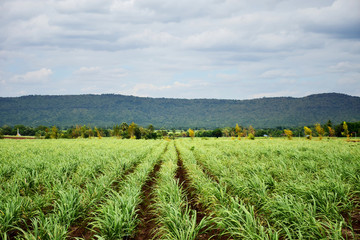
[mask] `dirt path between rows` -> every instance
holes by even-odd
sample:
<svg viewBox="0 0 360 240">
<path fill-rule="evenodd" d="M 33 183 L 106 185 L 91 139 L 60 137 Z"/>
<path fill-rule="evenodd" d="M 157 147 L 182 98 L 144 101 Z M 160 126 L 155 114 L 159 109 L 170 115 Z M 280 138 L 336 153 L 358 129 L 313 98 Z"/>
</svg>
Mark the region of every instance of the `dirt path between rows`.
<svg viewBox="0 0 360 240">
<path fill-rule="evenodd" d="M 134 240 L 142 240 L 153 239 L 156 233 L 157 228 L 156 219 L 156 215 L 154 211 L 155 200 L 153 194 L 153 189 L 156 183 L 156 177 L 161 167 L 162 163 L 162 156 L 166 153 L 168 146 L 169 142 L 165 148 L 158 161 L 149 175 L 148 179 L 142 187 L 142 192 L 143 200 L 138 207 L 138 217 L 140 221 L 135 235 Z"/>
<path fill-rule="evenodd" d="M 197 198 L 196 191 L 191 185 L 189 177 L 187 172 L 184 166 L 183 167 L 183 162 L 179 151 L 177 147 L 175 146 L 178 158 L 177 162 L 178 166 L 175 178 L 179 180 L 179 184 L 183 186 L 186 196 L 189 205 L 191 209 L 197 211 L 197 217 L 196 221 L 198 225 L 201 220 L 205 217 L 212 215 L 201 203 L 197 202 Z M 204 231 L 196 238 L 199 240 L 207 240 L 209 239 L 226 240 L 230 238 L 221 234 L 221 230 L 217 229 L 213 225 L 211 230 Z"/>
<path fill-rule="evenodd" d="M 156 215 L 153 210 L 153 205 L 154 207 L 155 201 L 153 195 L 153 188 L 156 182 L 156 176 L 161 167 L 162 161 L 159 161 L 154 167 L 153 171 L 150 174 L 148 179 L 145 183 L 142 188 L 143 197 L 143 201 L 141 203 L 138 208 L 139 210 L 138 216 L 140 223 L 138 226 L 137 232 L 133 240 L 143 240 L 152 239 L 156 232 L 157 227 L 156 220 Z"/>
</svg>

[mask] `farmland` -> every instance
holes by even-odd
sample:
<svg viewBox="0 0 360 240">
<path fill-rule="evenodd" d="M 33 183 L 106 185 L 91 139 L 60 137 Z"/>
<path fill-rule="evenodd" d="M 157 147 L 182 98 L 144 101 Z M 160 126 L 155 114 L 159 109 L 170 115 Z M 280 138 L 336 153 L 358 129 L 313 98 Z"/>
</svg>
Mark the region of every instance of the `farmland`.
<svg viewBox="0 0 360 240">
<path fill-rule="evenodd" d="M 144 140 L 106 138 L 94 139 L 19 140 L 5 139 L 0 141 L 0 234 L 3 239 L 185 239 L 358 239 L 360 230 L 360 146 L 358 142 L 347 142 L 342 139 L 307 140 L 301 139 L 291 140 L 279 139 L 233 140 L 229 138 L 209 139 Z"/>
</svg>

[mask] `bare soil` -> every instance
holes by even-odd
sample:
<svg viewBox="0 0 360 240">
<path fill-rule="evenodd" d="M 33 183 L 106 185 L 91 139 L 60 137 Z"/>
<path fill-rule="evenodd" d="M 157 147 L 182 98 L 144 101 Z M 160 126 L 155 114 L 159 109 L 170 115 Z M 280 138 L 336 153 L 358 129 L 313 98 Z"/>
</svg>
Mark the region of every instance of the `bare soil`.
<svg viewBox="0 0 360 240">
<path fill-rule="evenodd" d="M 343 216 L 345 220 L 348 224 L 352 226 L 353 232 L 347 228 L 342 229 L 342 234 L 345 239 L 360 239 L 360 198 L 355 198 L 353 200 L 356 206 L 354 210 L 351 213 L 347 213 L 343 214 Z M 353 234 L 354 232 L 355 236 L 353 236 Z"/>
<path fill-rule="evenodd" d="M 86 240 L 93 239 L 95 232 L 90 229 L 90 220 L 79 220 L 78 222 L 74 224 L 70 227 L 68 235 L 66 239 L 70 240 L 74 240 L 78 238 L 81 238 Z"/>
<path fill-rule="evenodd" d="M 160 169 L 162 161 L 159 161 L 154 167 L 154 168 L 150 174 L 148 179 L 145 183 L 142 188 L 143 201 L 141 203 L 138 207 L 139 211 L 138 212 L 138 216 L 140 220 L 140 224 L 138 226 L 137 233 L 133 239 L 137 240 L 141 240 L 152 239 L 155 235 L 157 227 L 156 220 L 156 215 L 153 208 L 155 201 L 153 197 L 153 188 L 156 182 L 156 177 L 157 173 Z"/>
<path fill-rule="evenodd" d="M 137 230 L 135 235 L 134 240 L 142 240 L 153 239 L 156 233 L 158 227 L 156 223 L 156 215 L 154 209 L 155 200 L 153 196 L 153 187 L 155 186 L 157 174 L 161 167 L 162 162 L 161 157 L 149 175 L 148 179 L 142 187 L 142 196 L 143 200 L 138 207 L 138 216 L 140 223 Z M 162 155 L 167 151 L 168 143 L 163 151 Z"/>
<path fill-rule="evenodd" d="M 177 171 L 175 177 L 183 187 L 185 191 L 186 197 L 188 201 L 189 207 L 197 212 L 197 220 L 196 218 L 197 225 L 204 217 L 212 215 L 202 204 L 197 201 L 196 188 L 192 187 L 186 170 L 183 165 L 183 162 L 181 158 L 179 150 L 176 148 L 178 159 L 177 163 L 178 165 Z M 197 238 L 199 240 L 209 240 L 207 239 L 226 240 L 230 237 L 222 234 L 221 235 L 222 230 L 216 228 L 213 223 L 210 230 L 203 229 Z"/>
<path fill-rule="evenodd" d="M 4 137 L 4 139 L 15 139 L 19 140 L 28 139 L 37 139 L 34 137 Z"/>
</svg>

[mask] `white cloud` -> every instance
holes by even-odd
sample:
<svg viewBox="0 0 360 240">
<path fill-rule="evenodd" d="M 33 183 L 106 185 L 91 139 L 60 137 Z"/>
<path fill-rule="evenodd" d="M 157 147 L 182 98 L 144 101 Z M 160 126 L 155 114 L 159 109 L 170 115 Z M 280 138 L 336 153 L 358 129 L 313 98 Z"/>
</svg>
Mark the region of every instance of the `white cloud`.
<svg viewBox="0 0 360 240">
<path fill-rule="evenodd" d="M 276 69 L 274 70 L 270 70 L 265 72 L 260 75 L 260 77 L 265 78 L 280 78 L 293 77 L 297 75 L 293 72 L 289 70 L 286 70 Z"/>
<path fill-rule="evenodd" d="M 286 0 L 255 0 L 251 2 L 232 0 L 221 1 L 217 0 L 182 1 L 148 0 L 1 0 L 0 5 L 0 49 L 1 83 L 0 96 L 18 95 L 19 83 L 24 82 L 41 83 L 43 87 L 23 86 L 27 94 L 63 94 L 114 92 L 137 94 L 145 96 L 171 96 L 192 98 L 203 97 L 234 98 L 249 98 L 258 94 L 294 93 L 298 96 L 309 92 L 309 84 L 313 88 L 312 92 L 322 92 L 325 84 L 330 91 L 337 91 L 341 80 L 352 84 L 343 85 L 342 92 L 360 95 L 355 89 L 360 89 L 360 84 L 355 77 L 360 65 L 360 20 L 358 0 Z M 41 69 L 31 73 L 28 69 Z M 296 90 L 291 89 L 291 85 L 296 86 Z"/>
<path fill-rule="evenodd" d="M 326 6 L 318 8 L 307 8 L 299 10 L 299 14 L 300 13 L 305 23 L 307 28 L 313 31 L 321 32 L 336 35 L 340 37 L 353 37 L 360 38 L 360 31 L 358 27 L 360 24 L 360 1 L 356 0 L 335 0 L 330 6 Z"/>
<path fill-rule="evenodd" d="M 335 65 L 329 67 L 329 71 L 332 72 L 360 72 L 360 63 L 342 62 L 340 62 Z"/>
<path fill-rule="evenodd" d="M 30 83 L 44 83 L 48 81 L 50 77 L 53 73 L 51 69 L 43 68 L 42 69 L 35 71 L 28 72 L 24 74 L 20 75 L 15 75 L 10 81 L 10 82 L 17 83 L 25 83 L 23 84 Z"/>
<path fill-rule="evenodd" d="M 81 67 L 78 71 L 77 69 L 76 74 L 92 74 L 97 73 L 102 69 L 98 66 L 94 67 Z"/>
</svg>

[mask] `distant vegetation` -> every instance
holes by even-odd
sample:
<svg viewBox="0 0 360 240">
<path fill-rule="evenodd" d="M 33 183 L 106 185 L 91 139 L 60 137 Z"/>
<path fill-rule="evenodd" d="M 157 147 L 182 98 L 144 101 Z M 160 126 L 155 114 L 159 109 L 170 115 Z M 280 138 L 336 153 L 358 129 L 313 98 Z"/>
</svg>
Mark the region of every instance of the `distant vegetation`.
<svg viewBox="0 0 360 240">
<path fill-rule="evenodd" d="M 311 126 L 287 128 L 281 127 L 260 129 L 256 129 L 251 126 L 247 127 L 237 124 L 233 127 L 216 128 L 211 130 L 201 129 L 194 130 L 190 128 L 188 129 L 167 129 L 163 128 L 159 129 L 155 129 L 153 125 L 143 127 L 133 122 L 131 124 L 123 123 L 115 125 L 111 128 L 100 128 L 83 125 L 83 126 L 78 125 L 74 127 L 65 128 L 61 129 L 56 126 L 49 127 L 45 126 L 32 127 L 21 125 L 10 126 L 4 125 L 0 130 L 0 139 L 5 135 L 17 135 L 18 131 L 21 136 L 34 136 L 37 138 L 54 139 L 63 138 L 71 138 L 114 137 L 126 139 L 157 139 L 161 138 L 196 137 L 229 137 L 236 138 L 240 140 L 245 137 L 252 140 L 256 137 L 278 137 L 287 136 L 290 140 L 294 137 L 306 137 L 311 140 L 312 136 L 318 136 L 321 140 L 324 136 L 329 137 L 351 137 L 360 136 L 360 122 L 348 123 L 344 122 L 335 126 L 329 119 L 324 125 L 317 123 Z"/>
<path fill-rule="evenodd" d="M 251 125 L 255 128 L 293 127 L 311 125 L 318 122 L 323 123 L 330 119 L 337 125 L 344 121 L 353 122 L 360 121 L 360 98 L 342 94 L 331 93 L 306 96 L 302 98 L 283 97 L 246 100 L 189 99 L 145 98 L 110 94 L 102 95 L 47 96 L 29 96 L 9 98 L 0 98 L 0 126 L 6 125 L 13 126 L 19 124 L 35 127 L 40 125 L 49 126 L 55 125 L 61 128 L 67 128 L 78 125 L 97 126 L 108 129 L 122 122 L 134 122 L 142 126 L 147 126 L 151 124 L 156 128 L 175 129 L 212 129 L 234 126 L 238 123 L 247 127 Z"/>
</svg>

